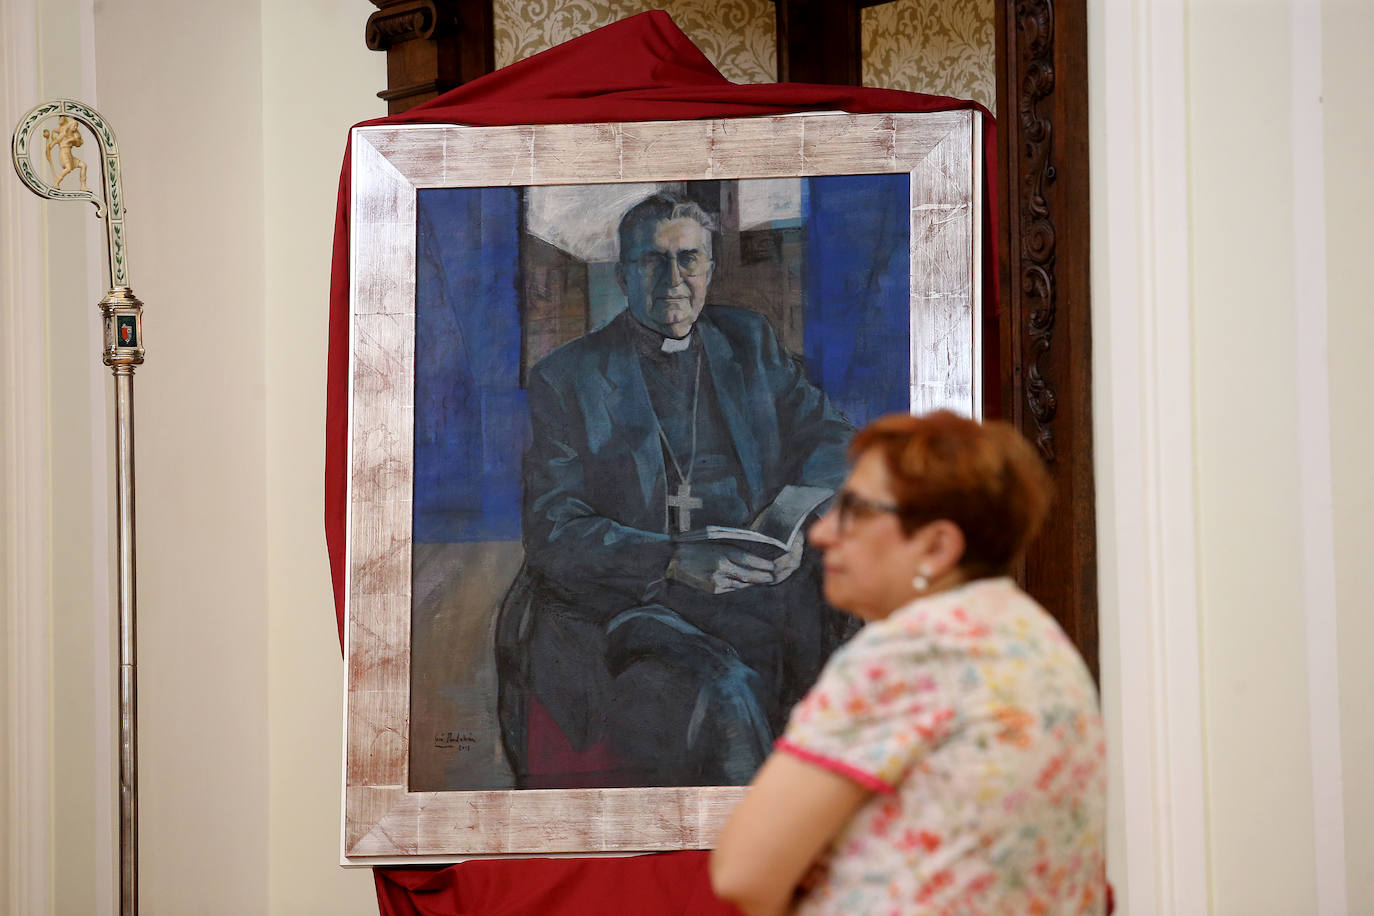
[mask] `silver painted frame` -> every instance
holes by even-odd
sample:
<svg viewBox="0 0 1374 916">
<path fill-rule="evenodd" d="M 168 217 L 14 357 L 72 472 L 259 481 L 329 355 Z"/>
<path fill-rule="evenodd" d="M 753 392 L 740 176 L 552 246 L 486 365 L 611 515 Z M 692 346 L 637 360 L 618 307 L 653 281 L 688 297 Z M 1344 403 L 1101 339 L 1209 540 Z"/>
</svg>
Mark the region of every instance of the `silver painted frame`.
<svg viewBox="0 0 1374 916">
<path fill-rule="evenodd" d="M 911 408 L 914 413 L 945 407 L 981 416 L 981 115 L 967 111 L 865 115 L 829 114 L 712 120 L 474 128 L 440 125 L 355 128 L 352 137 L 350 265 L 350 365 L 345 747 L 341 862 L 347 865 L 442 862 L 482 856 L 609 854 L 709 848 L 745 787 L 705 787 L 409 792 L 410 621 L 416 230 L 417 188 L 516 186 L 909 173 L 911 198 Z"/>
</svg>

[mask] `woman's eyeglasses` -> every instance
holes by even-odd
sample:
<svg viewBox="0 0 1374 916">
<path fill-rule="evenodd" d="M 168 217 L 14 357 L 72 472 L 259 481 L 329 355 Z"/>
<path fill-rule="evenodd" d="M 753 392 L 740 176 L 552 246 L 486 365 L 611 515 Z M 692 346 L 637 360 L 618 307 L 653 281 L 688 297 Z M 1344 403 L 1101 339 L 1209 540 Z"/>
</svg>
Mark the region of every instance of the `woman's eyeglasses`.
<svg viewBox="0 0 1374 916">
<path fill-rule="evenodd" d="M 836 513 L 837 527 L 840 533 L 845 532 L 851 520 L 858 518 L 868 518 L 878 514 L 889 513 L 902 514 L 902 507 L 893 503 L 873 501 L 859 496 L 848 490 L 840 490 L 831 506 Z"/>
</svg>

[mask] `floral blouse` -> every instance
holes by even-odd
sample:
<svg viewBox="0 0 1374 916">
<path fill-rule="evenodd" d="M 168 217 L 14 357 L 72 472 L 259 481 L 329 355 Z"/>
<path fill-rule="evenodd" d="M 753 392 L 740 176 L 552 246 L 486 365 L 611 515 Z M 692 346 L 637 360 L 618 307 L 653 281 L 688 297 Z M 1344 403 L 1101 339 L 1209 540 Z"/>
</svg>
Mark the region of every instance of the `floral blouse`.
<svg viewBox="0 0 1374 916">
<path fill-rule="evenodd" d="M 815 686 L 793 712 L 778 748 L 856 781 L 876 792 L 834 840 L 827 875 L 800 903 L 798 916 L 906 916 L 910 914 L 1099 914 L 1104 911 L 1105 745 L 1095 686 L 1075 648 L 1048 613 L 1008 579 L 985 579 L 909 604 L 882 621 L 872 622 L 833 655 Z"/>
</svg>

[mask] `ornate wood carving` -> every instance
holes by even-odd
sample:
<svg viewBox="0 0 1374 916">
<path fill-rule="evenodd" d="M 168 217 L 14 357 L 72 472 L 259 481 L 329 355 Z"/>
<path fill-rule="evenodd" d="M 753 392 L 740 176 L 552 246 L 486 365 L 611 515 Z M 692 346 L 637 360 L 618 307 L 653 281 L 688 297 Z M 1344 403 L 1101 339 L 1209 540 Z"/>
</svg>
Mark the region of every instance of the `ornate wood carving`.
<svg viewBox="0 0 1374 916">
<path fill-rule="evenodd" d="M 492 0 L 371 0 L 379 8 L 367 21 L 365 39 L 369 49 L 387 52 L 388 88 L 377 94 L 388 101 L 388 113 L 396 114 L 494 69 L 495 61 Z"/>
<path fill-rule="evenodd" d="M 403 0 L 390 7 L 386 7 L 370 16 L 366 26 L 365 40 L 368 48 L 375 51 L 384 50 L 401 41 L 432 38 L 438 21 L 438 13 L 433 0 Z"/>
<path fill-rule="evenodd" d="M 1052 54 L 1054 43 L 1054 18 L 1051 0 L 1019 0 L 1016 5 L 1018 60 L 1024 60 L 1019 76 L 1018 115 L 1025 152 L 1024 173 L 1019 213 L 1021 266 L 1020 285 L 1029 314 L 1026 326 L 1030 348 L 1025 366 L 1024 397 L 1034 425 L 1034 440 L 1047 462 L 1055 459 L 1054 435 L 1051 426 L 1057 410 L 1057 395 L 1045 377 L 1041 360 L 1050 350 L 1056 312 L 1055 259 L 1056 237 L 1045 188 L 1055 181 L 1056 171 L 1052 159 L 1053 121 L 1041 109 L 1041 104 L 1054 91 L 1055 73 Z"/>
<path fill-rule="evenodd" d="M 1097 586 L 1091 408 L 1091 334 L 1089 304 L 1086 0 L 1004 0 L 997 12 L 1000 220 L 1002 413 L 1036 443 L 1048 464 L 1058 492 L 1050 521 L 1025 560 L 1021 578 L 1027 588 L 1055 614 L 1096 675 L 1098 668 Z"/>
</svg>

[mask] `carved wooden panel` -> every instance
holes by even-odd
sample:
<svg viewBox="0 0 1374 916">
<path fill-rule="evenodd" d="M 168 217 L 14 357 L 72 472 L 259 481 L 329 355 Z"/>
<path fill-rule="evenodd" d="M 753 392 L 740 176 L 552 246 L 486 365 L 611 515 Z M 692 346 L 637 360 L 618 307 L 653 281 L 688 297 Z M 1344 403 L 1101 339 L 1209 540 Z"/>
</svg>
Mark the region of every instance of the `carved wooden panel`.
<svg viewBox="0 0 1374 916">
<path fill-rule="evenodd" d="M 491 0 L 371 0 L 379 9 L 367 19 L 365 38 L 368 48 L 387 53 L 388 86 L 377 95 L 388 101 L 388 114 L 399 113 L 494 69 L 493 22 Z"/>
<path fill-rule="evenodd" d="M 1026 557 L 1023 576 L 1026 587 L 1059 619 L 1095 674 L 1098 670 L 1097 588 L 1091 408 L 1091 337 L 1089 299 L 1086 3 L 1082 0 L 1004 0 L 997 16 L 999 143 L 1002 296 L 1001 345 L 1003 412 L 1035 443 L 1048 464 L 1056 486 L 1056 501 L 1045 530 Z"/>
</svg>

